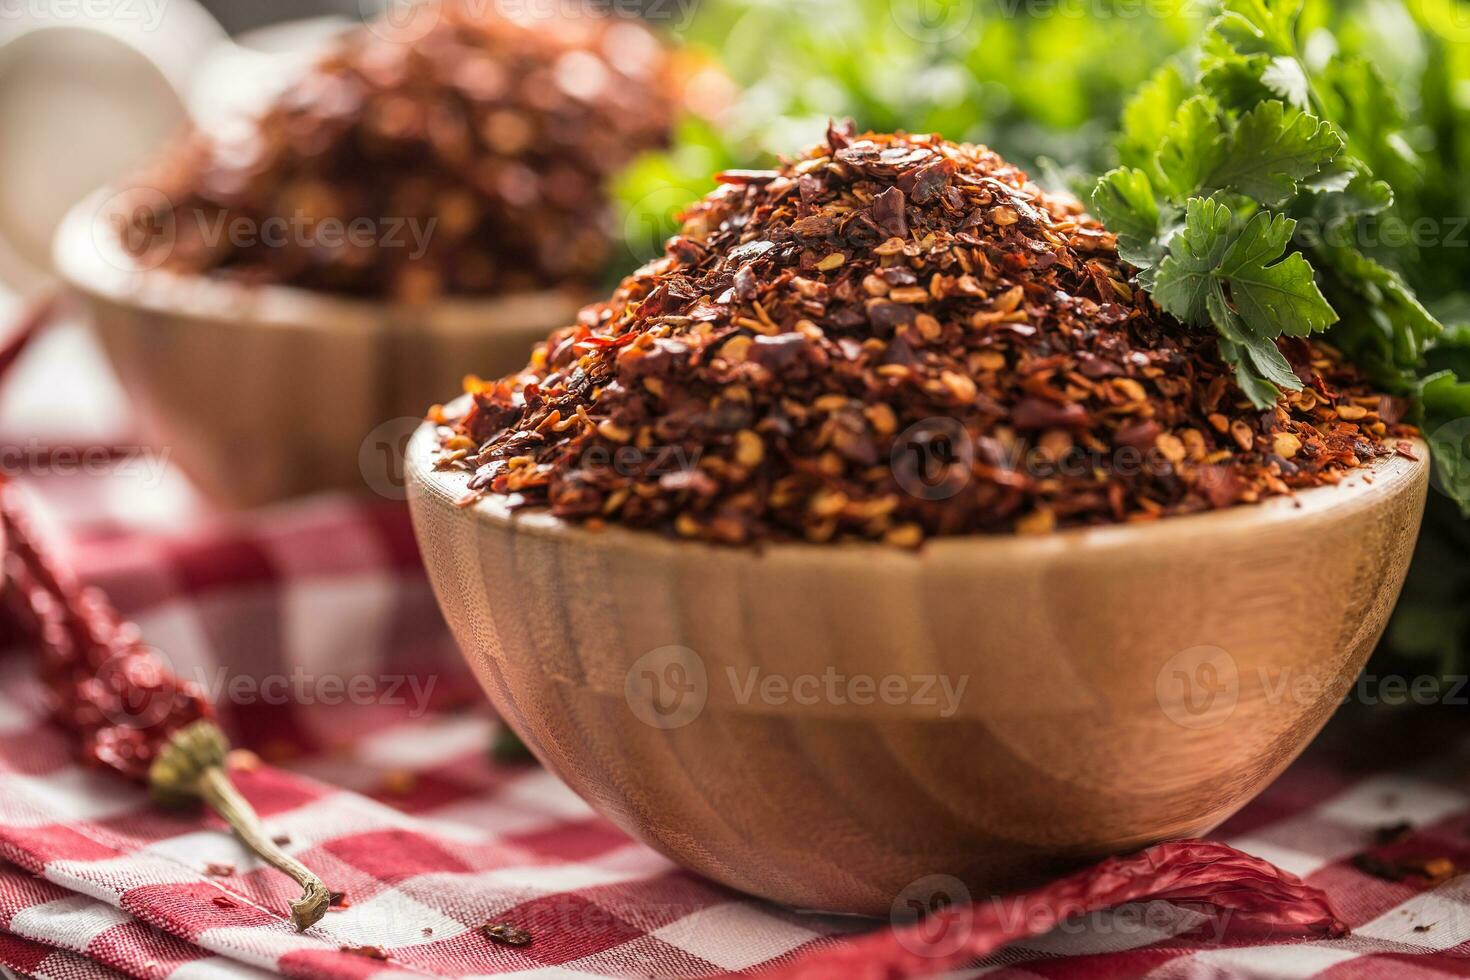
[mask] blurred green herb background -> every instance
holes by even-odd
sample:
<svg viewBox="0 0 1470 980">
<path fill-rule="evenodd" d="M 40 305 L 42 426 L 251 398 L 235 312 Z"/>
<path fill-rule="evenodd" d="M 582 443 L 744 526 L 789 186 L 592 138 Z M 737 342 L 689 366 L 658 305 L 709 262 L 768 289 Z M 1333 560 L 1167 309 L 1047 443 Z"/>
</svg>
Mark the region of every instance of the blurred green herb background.
<svg viewBox="0 0 1470 980">
<path fill-rule="evenodd" d="M 760 166 L 820 140 L 830 119 L 852 118 L 862 128 L 940 133 L 950 139 L 986 143 L 1012 159 L 1033 164 L 1033 177 L 1089 180 L 1113 161 L 1109 138 L 1126 99 L 1166 58 L 1195 41 L 1209 16 L 1209 6 L 1185 0 L 766 0 L 695 0 L 694 16 L 679 36 L 692 50 L 729 78 L 729 104 L 715 126 L 698 120 L 685 123 L 674 152 L 648 156 L 626 173 L 619 189 L 629 249 L 640 260 L 660 253 L 662 242 L 674 229 L 671 206 L 700 197 L 712 187 L 711 174 L 724 166 Z"/>
<path fill-rule="evenodd" d="M 1331 208 L 1354 236 L 1347 251 L 1295 239 L 1288 248 L 1309 258 L 1322 291 L 1340 318 L 1327 336 L 1373 373 L 1386 390 L 1413 396 L 1436 455 L 1436 481 L 1409 581 L 1385 641 L 1390 656 L 1432 658 L 1447 672 L 1470 666 L 1470 388 L 1470 315 L 1470 0 L 722 0 L 693 0 L 676 32 L 691 60 L 690 112 L 672 150 L 636 161 L 617 187 L 627 251 L 624 270 L 659 253 L 681 207 L 712 188 L 711 174 L 723 168 L 762 166 L 819 140 L 829 119 L 853 118 L 861 128 L 928 132 L 992 146 L 1051 188 L 1068 187 L 1086 199 L 1099 175 L 1122 163 L 1148 168 L 1182 103 L 1198 93 L 1211 100 L 1227 138 L 1247 109 L 1269 99 L 1297 105 L 1330 125 L 1345 146 L 1338 166 L 1356 168 L 1361 180 L 1318 195 L 1306 180 L 1280 208 L 1297 219 Z"/>
</svg>

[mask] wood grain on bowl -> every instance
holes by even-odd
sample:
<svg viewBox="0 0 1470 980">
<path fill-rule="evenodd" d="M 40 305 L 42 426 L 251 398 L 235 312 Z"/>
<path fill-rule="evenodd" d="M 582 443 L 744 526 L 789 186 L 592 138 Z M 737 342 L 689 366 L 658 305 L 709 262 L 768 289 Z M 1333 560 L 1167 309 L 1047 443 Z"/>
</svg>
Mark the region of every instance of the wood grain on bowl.
<svg viewBox="0 0 1470 980">
<path fill-rule="evenodd" d="M 434 470 L 435 433 L 426 425 L 408 446 L 409 497 L 421 548 L 442 609 L 493 703 L 541 760 L 609 819 L 686 867 L 744 891 L 802 908 L 885 915 L 898 892 L 925 874 L 954 874 L 978 894 L 1016 889 L 1072 864 L 1169 838 L 1204 833 L 1245 804 L 1303 749 L 1338 704 L 1378 638 L 1404 578 L 1428 486 L 1426 458 L 1390 457 L 1344 483 L 1228 511 L 1034 537 L 948 537 L 910 553 L 873 545 L 774 545 L 758 551 L 681 542 L 615 527 L 596 533 L 537 513 L 511 514 L 497 496 L 459 507 L 467 474 Z"/>
<path fill-rule="evenodd" d="M 404 435 L 432 404 L 457 396 L 466 370 L 494 377 L 525 365 L 532 346 L 557 327 L 571 322 L 585 297 L 553 291 L 409 307 L 347 299 L 281 286 L 250 286 L 136 268 L 116 240 L 107 215 L 113 199 L 102 191 L 73 208 L 56 235 L 55 265 L 69 287 L 85 301 L 93 325 L 147 433 L 213 500 L 244 507 L 326 489 L 402 489 L 396 463 L 402 445 L 393 446 L 394 472 L 364 473 L 359 454 L 366 440 L 389 429 Z"/>
</svg>

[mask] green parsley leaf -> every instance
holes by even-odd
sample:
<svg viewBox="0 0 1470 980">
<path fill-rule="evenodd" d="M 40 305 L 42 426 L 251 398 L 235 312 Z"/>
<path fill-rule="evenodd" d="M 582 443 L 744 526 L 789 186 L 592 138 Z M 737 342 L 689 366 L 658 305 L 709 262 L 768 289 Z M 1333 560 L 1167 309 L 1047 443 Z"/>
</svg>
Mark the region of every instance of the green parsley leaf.
<svg viewBox="0 0 1470 980">
<path fill-rule="evenodd" d="M 1338 58 L 1324 66 L 1319 90 L 1323 95 L 1325 111 L 1347 137 L 1353 155 L 1364 162 L 1374 175 L 1408 191 L 1423 182 L 1423 165 L 1403 134 L 1407 121 L 1404 109 L 1379 68 L 1362 58 Z"/>
<path fill-rule="evenodd" d="M 1424 354 L 1429 371 L 1433 373 L 1449 370 L 1462 378 L 1470 379 L 1470 323 L 1459 323 L 1445 328 L 1442 333 L 1433 339 L 1433 343 Z"/>
<path fill-rule="evenodd" d="M 1334 223 L 1344 223 L 1365 216 L 1377 214 L 1392 206 L 1395 192 L 1387 182 L 1377 179 L 1362 162 L 1348 156 L 1340 156 L 1316 175 L 1303 183 L 1302 191 L 1310 196 L 1304 202 L 1316 222 L 1327 232 Z"/>
<path fill-rule="evenodd" d="M 1207 35 L 1203 45 L 1200 69 L 1201 88 L 1212 94 L 1227 108 L 1244 111 L 1261 102 L 1271 99 L 1279 99 L 1296 108 L 1307 109 L 1311 107 L 1312 91 L 1311 82 L 1299 58 L 1289 54 L 1245 54 L 1217 34 Z"/>
<path fill-rule="evenodd" d="M 1203 184 L 1205 190 L 1228 190 L 1252 198 L 1265 207 L 1279 205 L 1293 196 L 1302 182 L 1314 177 L 1342 151 L 1345 142 L 1331 125 L 1301 110 L 1288 108 L 1284 103 L 1274 99 L 1260 104 L 1241 117 L 1222 161 Z"/>
<path fill-rule="evenodd" d="M 1310 82 L 1300 61 L 1294 57 L 1281 55 L 1271 59 L 1260 76 L 1263 85 L 1291 106 L 1302 109 L 1308 109 L 1310 101 Z"/>
<path fill-rule="evenodd" d="M 1313 270 L 1299 251 L 1286 254 L 1296 222 L 1284 215 L 1258 212 L 1237 230 L 1230 208 L 1214 199 L 1194 198 L 1188 203 L 1184 228 L 1171 242 L 1168 256 L 1160 263 L 1153 287 L 1153 296 L 1162 308 L 1189 324 L 1213 324 L 1223 337 L 1221 352 L 1234 367 L 1242 390 L 1261 408 L 1274 403 L 1281 389 L 1298 390 L 1302 385 L 1274 343 L 1280 335 L 1301 336 L 1323 329 L 1338 318 L 1317 287 Z"/>
<path fill-rule="evenodd" d="M 1303 0 L 1227 0 L 1202 42 L 1194 74 L 1176 64 L 1156 73 L 1129 104 L 1118 146 L 1126 166 L 1103 177 L 1093 193 L 1093 208 L 1118 235 L 1121 256 L 1139 270 L 1137 280 L 1163 309 L 1193 327 L 1212 327 L 1244 393 L 1261 408 L 1301 382 L 1276 344 L 1281 336 L 1305 336 L 1336 325 L 1332 340 L 1388 391 L 1417 394 L 1427 351 L 1442 328 L 1396 271 L 1365 254 L 1364 219 L 1393 210 L 1401 182 L 1423 201 L 1422 161 L 1409 149 L 1405 115 L 1380 71 L 1364 57 L 1305 58 L 1296 38 Z M 1378 244 L 1372 252 L 1404 267 L 1419 250 Z"/>
<path fill-rule="evenodd" d="M 1296 23 L 1303 6 L 1302 0 L 1225 0 L 1222 13 L 1212 25 L 1212 31 L 1236 50 L 1244 54 L 1258 54 L 1294 56 L 1296 52 Z"/>
<path fill-rule="evenodd" d="M 1220 347 L 1223 358 L 1234 367 L 1237 383 L 1254 404 L 1261 406 L 1272 404 L 1279 395 L 1279 389 L 1298 390 L 1303 386 L 1274 340 L 1251 333 L 1235 311 L 1230 308 L 1220 290 L 1212 290 L 1206 301 L 1211 316 L 1221 334 Z"/>
<path fill-rule="evenodd" d="M 1092 194 L 1092 207 L 1099 217 L 1117 236 L 1119 253 L 1123 260 L 1140 269 L 1152 268 L 1163 255 L 1163 249 L 1158 240 L 1162 218 L 1160 208 L 1148 177 L 1143 171 L 1129 168 L 1117 168 L 1105 175 L 1097 184 Z"/>
<path fill-rule="evenodd" d="M 1463 516 L 1470 517 L 1470 383 L 1460 381 L 1452 372 L 1444 371 L 1427 377 L 1421 386 L 1421 398 L 1426 416 L 1426 435 L 1435 461 L 1437 485 L 1458 502 Z"/>
<path fill-rule="evenodd" d="M 1155 164 L 1161 190 L 1169 199 L 1182 202 L 1195 194 L 1225 160 L 1225 138 L 1218 116 L 1218 106 L 1209 96 L 1197 95 L 1180 105 L 1158 148 Z"/>
<path fill-rule="evenodd" d="M 1157 148 L 1166 135 L 1180 105 L 1189 94 L 1189 85 L 1179 67 L 1171 62 L 1157 70 L 1126 104 L 1122 114 L 1122 128 L 1118 143 L 1119 155 L 1123 165 L 1138 168 L 1150 167 Z"/>
<path fill-rule="evenodd" d="M 1351 246 L 1341 247 L 1322 245 L 1313 249 L 1314 258 L 1345 317 L 1333 330 L 1332 341 L 1389 391 L 1408 391 L 1417 386 L 1413 376 L 1421 370 L 1430 345 L 1445 329 L 1414 295 L 1400 275 Z"/>
<path fill-rule="evenodd" d="M 1276 401 L 1280 393 L 1277 386 L 1260 372 L 1245 344 L 1238 344 L 1222 336 L 1219 341 L 1219 347 L 1223 359 L 1234 368 L 1236 383 L 1251 402 L 1258 407 L 1268 407 Z M 1273 342 L 1256 340 L 1257 344 L 1268 347 L 1280 356 Z M 1301 388 L 1298 381 L 1292 389 Z"/>
<path fill-rule="evenodd" d="M 1160 307 L 1184 322 L 1195 325 L 1205 325 L 1211 323 L 1207 303 L 1212 290 L 1219 288 L 1213 276 L 1231 242 L 1232 213 L 1229 208 L 1210 198 L 1192 198 L 1187 204 L 1184 228 L 1170 243 L 1168 255 L 1160 263 L 1152 295 Z"/>
<path fill-rule="evenodd" d="M 1283 258 L 1296 225 L 1295 221 L 1283 215 L 1258 212 L 1227 249 L 1214 275 L 1228 284 L 1235 309 L 1253 333 L 1261 337 L 1302 336 L 1324 329 L 1339 318 L 1317 287 L 1314 270 L 1300 252 L 1292 252 Z"/>
</svg>

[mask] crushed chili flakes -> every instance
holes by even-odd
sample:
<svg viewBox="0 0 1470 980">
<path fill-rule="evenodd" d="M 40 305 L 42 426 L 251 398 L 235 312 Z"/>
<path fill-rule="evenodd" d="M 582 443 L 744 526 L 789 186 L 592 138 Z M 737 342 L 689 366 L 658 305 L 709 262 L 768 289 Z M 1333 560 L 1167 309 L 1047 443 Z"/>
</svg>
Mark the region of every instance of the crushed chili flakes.
<svg viewBox="0 0 1470 980">
<path fill-rule="evenodd" d="M 1403 842 L 1413 835 L 1414 828 L 1412 824 L 1406 821 L 1397 821 L 1374 828 L 1373 833 L 1374 842 L 1379 845 L 1384 845 Z"/>
<path fill-rule="evenodd" d="M 919 135 L 863 133 L 832 128 L 826 142 L 768 172 L 724 172 L 718 189 L 690 208 L 666 252 L 537 348 L 523 373 L 488 383 L 471 378 L 461 416 L 438 409 L 443 466 L 473 471 L 467 502 L 492 492 L 575 521 L 613 521 L 701 540 L 738 544 L 770 539 L 867 539 L 914 547 L 930 536 L 982 532 L 1047 532 L 1060 527 L 1156 518 L 1221 508 L 1331 482 L 1387 453 L 1385 437 L 1408 434 L 1398 402 L 1372 391 L 1335 350 L 1320 342 L 1286 338 L 1280 347 L 1305 385 L 1265 412 L 1254 409 L 1237 387 L 1212 335 L 1186 329 L 1155 307 L 1118 257 L 1115 238 L 1070 198 L 1045 193 L 990 149 Z"/>
<path fill-rule="evenodd" d="M 484 294 L 566 284 L 593 285 L 603 276 L 614 238 L 608 180 L 639 153 L 667 144 L 677 109 L 675 60 L 651 32 L 630 18 L 562 14 L 507 18 L 491 5 L 444 3 L 437 24 L 424 37 L 402 36 L 387 17 L 350 33 L 247 128 L 218 134 L 190 133 L 138 181 L 122 243 L 148 266 L 370 297 L 421 300 L 444 294 Z"/>
<path fill-rule="evenodd" d="M 406 795 L 413 792 L 418 782 L 416 774 L 408 770 L 393 770 L 384 774 L 382 778 L 382 791 L 392 795 Z"/>
<path fill-rule="evenodd" d="M 344 945 L 339 948 L 341 953 L 364 957 L 369 959 L 385 961 L 389 959 L 389 955 L 379 946 L 366 945 L 352 946 Z"/>
<path fill-rule="evenodd" d="M 1414 856 L 1389 858 L 1365 853 L 1356 855 L 1352 860 L 1354 867 L 1366 874 L 1391 882 L 1400 882 L 1411 878 L 1420 879 L 1431 885 L 1440 884 L 1459 874 L 1460 870 L 1454 861 L 1447 857 L 1434 857 Z"/>
<path fill-rule="evenodd" d="M 481 925 L 482 932 L 490 939 L 495 942 L 512 946 L 525 946 L 531 944 L 533 940 L 532 933 L 506 922 L 494 922 Z"/>
</svg>

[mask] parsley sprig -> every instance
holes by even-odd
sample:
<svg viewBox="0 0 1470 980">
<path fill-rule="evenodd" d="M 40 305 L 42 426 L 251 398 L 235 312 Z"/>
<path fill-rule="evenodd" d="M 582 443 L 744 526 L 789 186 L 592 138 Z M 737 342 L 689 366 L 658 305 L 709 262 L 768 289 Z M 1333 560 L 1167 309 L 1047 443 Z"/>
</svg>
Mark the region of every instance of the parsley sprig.
<svg viewBox="0 0 1470 980">
<path fill-rule="evenodd" d="M 1104 175 L 1093 194 L 1093 208 L 1118 234 L 1122 258 L 1139 268 L 1139 278 L 1160 306 L 1187 324 L 1218 330 L 1222 355 L 1234 367 L 1240 387 L 1259 408 L 1274 404 L 1282 389 L 1300 390 L 1302 384 L 1276 346 L 1276 338 L 1321 332 L 1340 318 L 1320 288 L 1313 265 L 1293 241 L 1299 221 L 1288 214 L 1307 198 L 1345 196 L 1352 176 L 1366 169 L 1346 153 L 1346 140 L 1335 126 L 1309 110 L 1311 85 L 1296 49 L 1295 26 L 1301 3 L 1233 0 L 1210 26 L 1191 79 L 1178 64 L 1164 67 L 1127 107 L 1120 149 L 1126 165 Z"/>
<path fill-rule="evenodd" d="M 1221 354 L 1233 367 L 1241 390 L 1261 409 L 1303 385 L 1276 345 L 1279 338 L 1331 331 L 1331 340 L 1387 390 L 1417 399 L 1432 437 L 1445 419 L 1470 417 L 1470 387 L 1449 370 L 1429 371 L 1445 329 L 1390 263 L 1403 256 L 1372 254 L 1362 223 L 1394 207 L 1396 179 L 1408 185 L 1423 171 L 1402 135 L 1407 119 L 1393 91 L 1370 61 L 1346 51 L 1310 70 L 1297 35 L 1303 0 L 1225 0 L 1193 57 L 1163 66 L 1127 104 L 1117 145 L 1122 164 L 1099 179 L 1092 196 L 1093 211 L 1118 235 L 1120 253 L 1159 305 L 1188 325 L 1218 331 Z M 1470 514 L 1470 472 L 1463 445 L 1434 445 L 1444 484 Z"/>
</svg>

